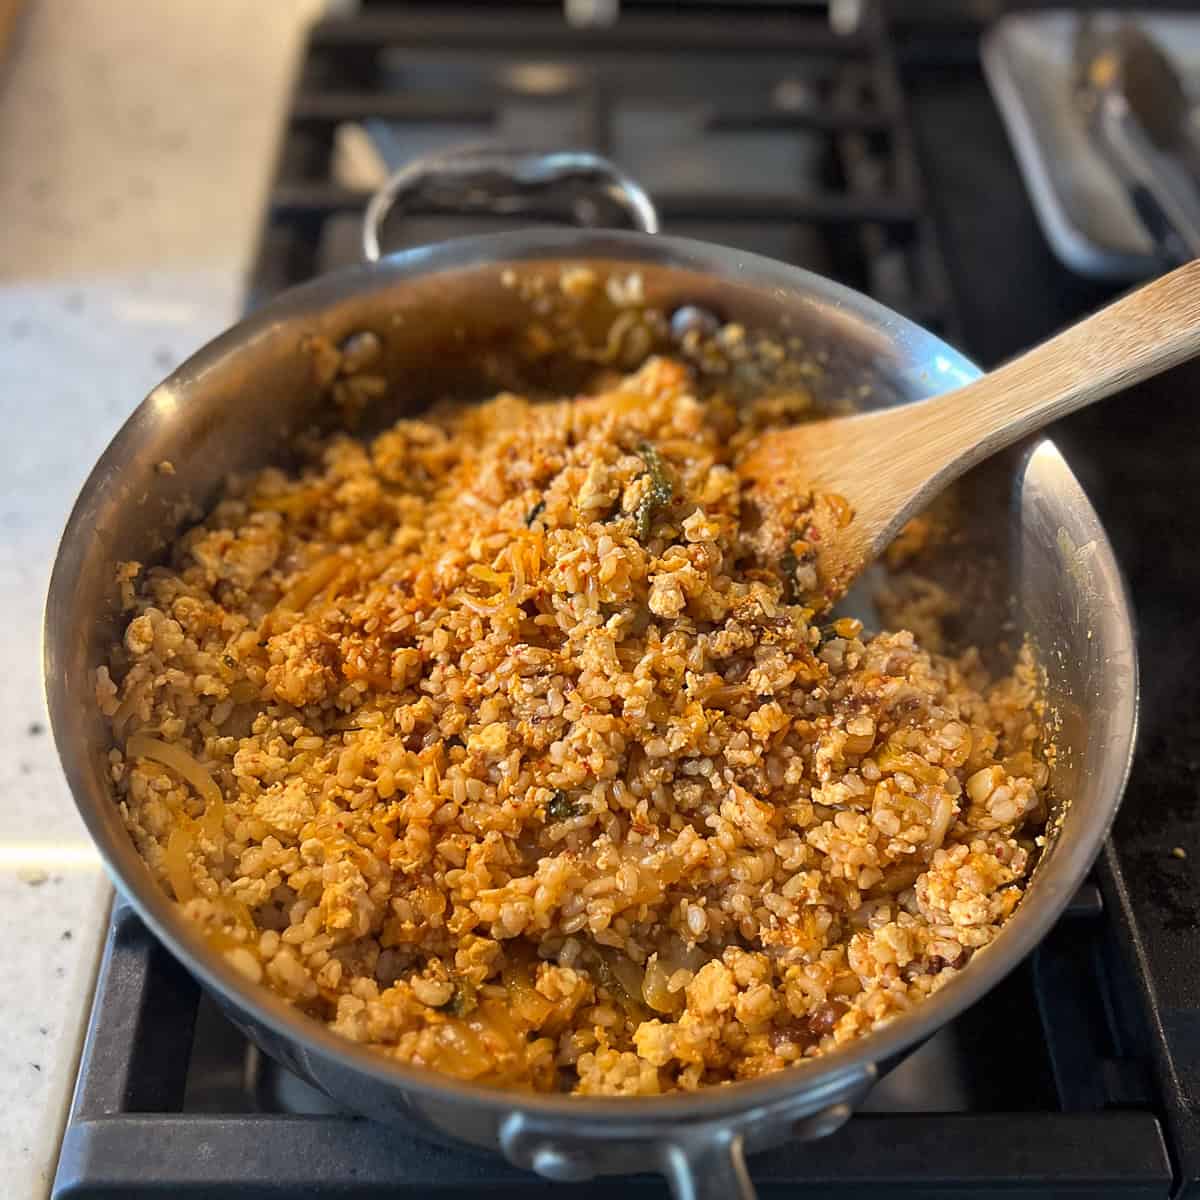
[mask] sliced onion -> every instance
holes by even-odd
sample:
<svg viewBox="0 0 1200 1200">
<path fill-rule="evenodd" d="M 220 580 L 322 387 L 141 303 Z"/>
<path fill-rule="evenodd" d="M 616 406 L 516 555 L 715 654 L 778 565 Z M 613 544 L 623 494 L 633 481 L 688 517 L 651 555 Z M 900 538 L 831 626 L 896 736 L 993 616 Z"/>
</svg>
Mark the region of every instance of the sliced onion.
<svg viewBox="0 0 1200 1200">
<path fill-rule="evenodd" d="M 273 628 L 275 615 L 284 612 L 302 612 L 313 598 L 330 583 L 347 560 L 341 556 L 335 554 L 323 558 L 302 573 L 280 599 L 275 608 L 267 615 L 264 624 L 268 629 Z"/>
<path fill-rule="evenodd" d="M 245 903 L 233 896 L 222 896 L 222 905 L 236 923 L 242 927 L 250 935 L 252 940 L 257 938 L 258 932 L 251 910 Z"/>
<path fill-rule="evenodd" d="M 696 973 L 709 959 L 712 955 L 705 952 L 700 946 L 686 944 L 678 935 L 670 934 L 659 944 L 658 959 L 669 979 L 678 969 L 686 969 Z"/>
<path fill-rule="evenodd" d="M 206 812 L 218 804 L 223 808 L 222 794 L 212 775 L 191 754 L 180 746 L 142 734 L 134 734 L 126 741 L 125 758 L 145 758 L 165 766 L 174 771 L 190 784 L 205 802 Z"/>
<path fill-rule="evenodd" d="M 937 797 L 934 803 L 927 848 L 931 851 L 940 847 L 955 816 L 957 809 L 955 799 L 942 791 Z"/>
<path fill-rule="evenodd" d="M 672 973 L 667 970 L 658 955 L 652 955 L 647 964 L 642 987 L 643 997 L 650 1008 L 661 1014 L 676 1015 L 684 1007 L 684 996 L 679 993 L 672 993 L 667 986 Z"/>
<path fill-rule="evenodd" d="M 502 980 L 508 992 L 509 1012 L 528 1029 L 538 1029 L 550 1016 L 554 1010 L 554 1004 L 535 990 L 526 968 L 515 967 L 503 971 Z"/>
<path fill-rule="evenodd" d="M 134 712 L 140 699 L 140 692 L 135 689 L 128 694 L 111 717 L 111 722 L 114 732 L 119 737 L 125 725 Z"/>
<path fill-rule="evenodd" d="M 200 825 L 201 830 L 206 838 L 223 849 L 224 839 L 225 803 L 219 796 L 216 800 L 207 803 Z"/>
<path fill-rule="evenodd" d="M 437 1027 L 437 1059 L 433 1066 L 461 1079 L 473 1079 L 487 1071 L 491 1063 L 478 1034 L 463 1021 L 451 1020 Z"/>
<path fill-rule="evenodd" d="M 613 975 L 627 998 L 636 1002 L 641 999 L 643 990 L 643 970 L 627 956 L 619 951 L 614 950 L 605 956 L 607 959 Z"/>
<path fill-rule="evenodd" d="M 196 886 L 192 875 L 189 854 L 192 847 L 192 837 L 183 827 L 177 825 L 172 829 L 164 853 L 163 864 L 166 875 L 178 902 L 185 903 L 196 895 Z"/>
</svg>

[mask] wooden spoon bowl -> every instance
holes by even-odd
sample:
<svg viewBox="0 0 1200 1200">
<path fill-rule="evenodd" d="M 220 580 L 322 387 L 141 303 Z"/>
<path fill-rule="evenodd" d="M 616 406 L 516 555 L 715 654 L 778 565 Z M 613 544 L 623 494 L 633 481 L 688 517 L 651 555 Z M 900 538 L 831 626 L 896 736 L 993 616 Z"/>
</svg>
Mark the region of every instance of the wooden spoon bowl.
<svg viewBox="0 0 1200 1200">
<path fill-rule="evenodd" d="M 1163 371 L 1200 351 L 1200 258 L 1139 289 L 971 383 L 929 400 L 876 412 L 815 422 L 765 434 L 753 441 L 736 466 L 743 480 L 743 501 L 756 509 L 761 519 L 758 535 L 763 554 L 784 564 L 799 597 L 819 612 L 836 603 L 866 566 L 884 550 L 901 528 L 943 489 L 977 463 L 1058 418 Z"/>
</svg>

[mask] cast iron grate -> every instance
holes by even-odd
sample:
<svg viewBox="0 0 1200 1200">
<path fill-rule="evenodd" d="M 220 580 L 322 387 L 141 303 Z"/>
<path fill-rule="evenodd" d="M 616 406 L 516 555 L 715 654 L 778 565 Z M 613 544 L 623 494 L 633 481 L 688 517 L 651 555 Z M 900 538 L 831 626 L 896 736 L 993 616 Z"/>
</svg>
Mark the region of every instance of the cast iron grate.
<svg viewBox="0 0 1200 1200">
<path fill-rule="evenodd" d="M 325 21 L 313 29 L 287 121 L 251 291 L 252 303 L 314 273 L 358 259 L 358 222 L 368 194 L 392 168 L 432 148 L 492 140 L 538 149 L 587 148 L 613 157 L 652 193 L 668 233 L 717 241 L 804 265 L 861 289 L 952 338 L 957 333 L 934 229 L 922 195 L 910 125 L 884 22 L 869 5 L 855 33 L 833 33 L 826 4 L 673 6 L 627 2 L 616 25 L 572 30 L 554 4 L 369 4 L 355 17 Z M 403 243 L 414 244 L 504 227 L 487 218 L 416 213 L 405 223 Z"/>
<path fill-rule="evenodd" d="M 887 1095 L 828 1140 L 781 1147 L 750 1160 L 761 1196 L 850 1198 L 959 1196 L 1049 1199 L 1064 1196 L 1167 1197 L 1172 1174 L 1158 1119 L 1142 1107 L 1143 1086 L 1109 995 L 1105 913 L 1098 889 L 1089 883 L 1033 960 L 910 1059 L 920 1078 L 881 1085 Z M 341 1112 L 249 1046 L 123 902 L 118 902 L 108 936 L 77 1091 L 55 1183 L 55 1200 L 158 1200 L 177 1193 L 226 1200 L 275 1200 L 295 1196 L 349 1200 L 429 1196 L 511 1198 L 548 1194 L 557 1187 L 480 1152 L 436 1144 L 415 1130 L 386 1128 Z M 580 1200 L 609 1195 L 663 1197 L 663 1181 L 642 1176 L 574 1186 Z"/>
</svg>

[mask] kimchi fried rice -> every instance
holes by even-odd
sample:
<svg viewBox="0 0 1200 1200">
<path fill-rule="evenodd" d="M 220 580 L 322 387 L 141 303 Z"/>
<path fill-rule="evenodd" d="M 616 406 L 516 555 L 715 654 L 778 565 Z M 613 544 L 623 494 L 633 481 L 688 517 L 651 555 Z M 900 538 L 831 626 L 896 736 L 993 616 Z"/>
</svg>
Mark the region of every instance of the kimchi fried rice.
<svg viewBox="0 0 1200 1200">
<path fill-rule="evenodd" d="M 151 872 L 232 966 L 343 1035 L 403 1062 L 493 1085 L 588 1094 L 646 1095 L 755 1077 L 830 1051 L 921 1003 L 992 940 L 1021 898 L 1048 802 L 1032 661 L 990 679 L 978 653 L 930 653 L 905 630 L 870 634 L 848 617 L 825 626 L 798 602 L 808 581 L 802 552 L 767 561 L 755 544 L 731 463 L 754 433 L 803 417 L 804 392 L 745 401 L 698 396 L 685 366 L 659 357 L 596 394 L 537 403 L 508 393 L 481 404 L 446 404 L 364 443 L 342 434 L 324 441 L 308 468 L 233 481 L 211 516 L 180 539 L 168 566 L 122 568 L 129 623 L 96 687 L 114 733 L 110 772 L 126 823 Z"/>
</svg>

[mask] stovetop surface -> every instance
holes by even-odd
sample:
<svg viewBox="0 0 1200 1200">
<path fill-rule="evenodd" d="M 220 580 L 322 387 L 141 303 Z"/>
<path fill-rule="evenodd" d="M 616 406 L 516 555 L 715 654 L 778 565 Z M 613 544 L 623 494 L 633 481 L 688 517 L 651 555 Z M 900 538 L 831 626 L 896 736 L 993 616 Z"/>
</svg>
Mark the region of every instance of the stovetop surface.
<svg viewBox="0 0 1200 1200">
<path fill-rule="evenodd" d="M 713 5 L 633 7 L 612 30 L 567 31 L 555 5 L 411 5 L 399 13 L 382 5 L 316 27 L 295 94 L 250 295 L 252 304 L 291 283 L 356 258 L 361 203 L 389 166 L 427 148 L 491 136 L 534 145 L 586 144 L 618 157 L 654 192 L 668 231 L 751 248 L 841 278 L 942 332 L 986 365 L 1008 356 L 1108 298 L 1106 290 L 1068 275 L 1042 239 L 974 56 L 974 40 L 924 24 L 898 42 L 873 21 L 852 37 L 832 36 L 823 6 L 744 5 L 726 12 L 713 39 Z M 1126 803 L 1094 876 L 1040 950 L 1009 979 L 896 1070 L 841 1132 L 820 1143 L 785 1146 L 750 1161 L 763 1196 L 1200 1196 L 1200 842 L 1195 812 L 1200 771 L 1200 642 L 1189 633 L 1200 577 L 1195 532 L 1200 453 L 1193 410 L 1200 371 L 1186 367 L 1060 424 L 1053 434 L 1100 510 L 1127 575 L 1138 615 L 1143 677 L 1142 737 Z M 529 1195 L 555 1187 L 489 1156 L 354 1119 L 256 1053 L 123 905 L 112 924 L 55 1196 L 157 1198 L 178 1191 L 217 1198 Z M 491 227 L 487 222 L 420 213 L 393 233 L 410 245 Z M 661 1179 L 577 1184 L 576 1196 L 665 1195 Z"/>
</svg>

